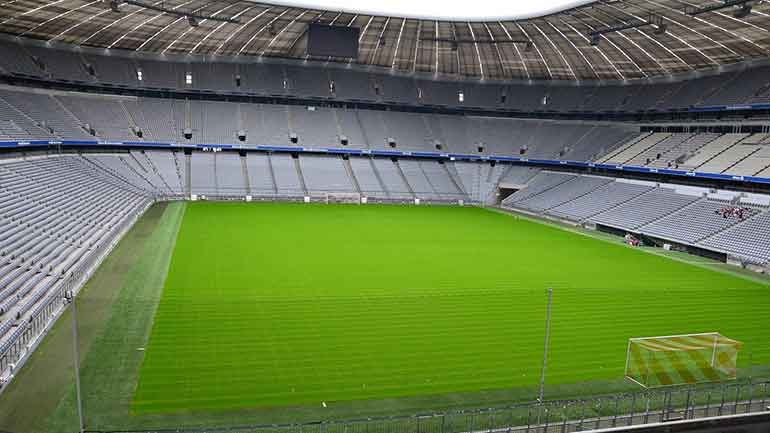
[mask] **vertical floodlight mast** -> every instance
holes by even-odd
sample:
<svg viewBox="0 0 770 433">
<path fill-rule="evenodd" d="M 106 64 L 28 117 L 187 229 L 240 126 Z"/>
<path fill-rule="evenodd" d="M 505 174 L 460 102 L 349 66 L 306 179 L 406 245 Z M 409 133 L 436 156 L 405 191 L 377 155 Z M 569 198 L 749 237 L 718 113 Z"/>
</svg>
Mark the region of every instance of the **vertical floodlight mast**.
<svg viewBox="0 0 770 433">
<path fill-rule="evenodd" d="M 547 292 L 548 296 L 547 303 L 545 334 L 544 345 L 543 358 L 539 388 L 538 401 L 542 403 L 544 398 L 544 389 L 548 355 L 550 335 L 551 312 L 552 306 L 553 289 L 549 288 Z"/>
<path fill-rule="evenodd" d="M 84 424 L 80 382 L 79 361 L 80 355 L 78 345 L 78 329 L 77 314 L 76 297 L 73 290 L 70 294 L 70 303 L 72 320 L 73 354 L 73 363 L 75 380 L 76 396 L 76 402 L 78 414 L 78 433 L 84 433 Z"/>
</svg>

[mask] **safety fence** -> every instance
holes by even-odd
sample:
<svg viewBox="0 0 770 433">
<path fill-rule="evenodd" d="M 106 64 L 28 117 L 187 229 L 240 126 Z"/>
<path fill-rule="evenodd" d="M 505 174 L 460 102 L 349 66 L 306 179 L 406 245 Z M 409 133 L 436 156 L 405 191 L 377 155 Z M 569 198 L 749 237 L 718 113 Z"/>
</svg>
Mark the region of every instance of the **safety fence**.
<svg viewBox="0 0 770 433">
<path fill-rule="evenodd" d="M 607 428 L 659 423 L 770 411 L 770 381 L 746 379 L 727 383 L 673 387 L 586 398 L 524 403 L 503 407 L 398 417 L 374 418 L 294 424 L 240 426 L 169 428 L 143 430 L 112 430 L 125 433 L 176 432 L 284 433 L 568 433 Z M 103 430 L 86 430 L 96 432 L 107 433 Z"/>
</svg>

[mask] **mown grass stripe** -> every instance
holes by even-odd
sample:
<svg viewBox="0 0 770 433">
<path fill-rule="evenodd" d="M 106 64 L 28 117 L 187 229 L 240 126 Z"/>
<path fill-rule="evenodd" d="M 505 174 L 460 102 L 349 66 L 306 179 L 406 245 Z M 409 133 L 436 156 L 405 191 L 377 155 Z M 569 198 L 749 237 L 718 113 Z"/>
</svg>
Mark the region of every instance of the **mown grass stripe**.
<svg viewBox="0 0 770 433">
<path fill-rule="evenodd" d="M 524 220 L 473 208 L 194 203 L 189 205 L 179 236 L 131 408 L 135 413 L 148 415 L 192 409 L 213 410 L 300 405 L 500 389 L 533 387 L 537 384 L 543 334 L 542 319 L 545 313 L 545 288 L 556 288 L 549 383 L 568 384 L 584 381 L 608 381 L 622 379 L 627 338 L 640 335 L 669 335 L 713 328 L 716 319 L 729 335 L 760 342 L 768 331 L 747 324 L 742 308 L 748 298 L 757 324 L 770 304 L 761 284 Z M 717 295 L 731 289 L 733 302 Z M 770 348 L 753 358 L 770 359 Z"/>
</svg>

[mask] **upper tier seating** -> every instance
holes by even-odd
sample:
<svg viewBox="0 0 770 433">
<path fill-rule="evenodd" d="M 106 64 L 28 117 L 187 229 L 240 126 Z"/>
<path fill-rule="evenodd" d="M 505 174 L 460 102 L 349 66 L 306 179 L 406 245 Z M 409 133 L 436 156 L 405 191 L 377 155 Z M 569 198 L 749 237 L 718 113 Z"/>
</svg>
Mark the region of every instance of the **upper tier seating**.
<svg viewBox="0 0 770 433">
<path fill-rule="evenodd" d="M 630 125 L 599 123 L 486 118 L 367 110 L 346 110 L 323 107 L 302 107 L 281 105 L 88 95 L 60 92 L 50 95 L 19 88 L 13 91 L 0 90 L 0 120 L 18 126 L 18 136 L 8 137 L 26 139 L 34 138 L 95 139 L 110 141 L 194 143 L 199 144 L 235 144 L 314 147 L 390 148 L 392 143 L 397 150 L 412 151 L 433 151 L 508 155 L 517 154 L 532 158 L 588 160 L 604 152 L 611 151 L 636 133 L 636 128 Z M 38 125 L 51 126 L 51 132 Z"/>
<path fill-rule="evenodd" d="M 710 173 L 721 173 L 726 171 L 735 165 L 743 161 L 759 151 L 763 147 L 753 144 L 739 143 L 725 150 L 704 164 L 697 168 L 698 171 Z"/>
<path fill-rule="evenodd" d="M 0 138 L 6 140 L 28 140 L 36 138 L 53 138 L 55 134 L 51 130 L 25 113 L 21 110 L 7 101 L 7 93 L 0 91 Z"/>
<path fill-rule="evenodd" d="M 672 135 L 667 133 L 655 133 L 640 137 L 635 137 L 627 142 L 616 151 L 607 155 L 607 156 L 599 161 L 611 164 L 623 164 L 636 165 L 630 162 L 636 157 L 644 153 L 658 144 L 667 140 Z M 642 163 L 637 165 L 643 165 L 644 159 Z"/>
<path fill-rule="evenodd" d="M 7 90 L 0 90 L 0 98 L 21 112 L 36 120 L 40 127 L 46 131 L 52 136 L 71 139 L 90 138 L 81 121 L 64 108 L 55 97 L 49 95 L 26 92 L 18 92 Z M 36 135 L 32 133 L 32 138 Z M 6 118 L 3 114 L 2 118 Z"/>
<path fill-rule="evenodd" d="M 720 135 L 712 133 L 639 133 L 635 126 L 627 124 L 460 116 L 333 108 L 113 96 L 86 95 L 78 93 L 50 92 L 19 88 L 0 88 L 0 140 L 60 139 L 117 141 L 147 143 L 244 144 L 248 145 L 297 146 L 312 148 L 340 147 L 477 154 L 510 155 L 533 158 L 599 162 L 618 165 L 637 165 L 743 176 L 767 177 L 770 170 L 768 134 L 731 133 Z M 167 180 L 166 191 L 180 193 L 179 184 Z M 148 166 L 147 179 L 155 185 L 160 180 Z M 449 188 L 436 194 L 455 194 L 457 188 Z M 140 162 L 135 170 L 145 173 Z"/>
<path fill-rule="evenodd" d="M 97 137 L 107 140 L 120 140 L 129 141 L 136 140 L 137 136 L 131 129 L 134 124 L 129 117 L 121 99 L 89 96 L 60 95 L 55 97 L 61 105 L 62 109 L 70 113 L 84 125 L 89 125 L 95 132 Z"/>
<path fill-rule="evenodd" d="M 648 166 L 660 168 L 679 168 L 680 164 L 702 148 L 703 146 L 716 139 L 720 135 L 711 133 L 700 133 L 689 136 L 688 138 L 673 146 L 663 153 L 659 159 L 656 159 Z"/>
<path fill-rule="evenodd" d="M 757 175 L 767 168 L 770 168 L 770 145 L 759 145 L 755 151 L 742 160 L 739 161 L 723 172 L 727 174 L 742 176 L 752 176 Z"/>
<path fill-rule="evenodd" d="M 0 41 L 0 73 L 110 86 L 211 92 L 249 93 L 267 96 L 290 96 L 321 99 L 335 98 L 347 100 L 493 109 L 503 108 L 523 111 L 619 111 L 680 110 L 695 106 L 766 103 L 770 100 L 767 65 L 739 71 L 727 71 L 715 76 L 705 76 L 684 81 L 657 83 L 632 82 L 627 84 L 596 85 L 586 84 L 575 86 L 571 83 L 555 83 L 551 85 L 519 83 L 504 84 L 463 81 L 440 81 L 353 69 L 317 64 L 284 64 L 265 62 L 240 63 L 203 61 L 191 56 L 188 61 L 140 59 L 123 57 L 118 53 L 108 55 Z M 186 73 L 192 73 L 192 84 L 185 83 Z M 458 95 L 461 90 L 466 97 L 460 103 Z"/>
<path fill-rule="evenodd" d="M 690 139 L 693 135 L 689 133 L 678 133 L 670 136 L 652 146 L 625 162 L 626 165 L 642 166 L 651 165 L 663 159 L 663 155 Z"/>
<path fill-rule="evenodd" d="M 708 143 L 700 149 L 690 158 L 680 164 L 680 168 L 688 170 L 692 170 L 705 171 L 702 167 L 711 160 L 747 137 L 749 134 L 735 133 L 729 133 L 721 136 Z M 720 168 L 723 165 L 719 164 Z"/>
</svg>

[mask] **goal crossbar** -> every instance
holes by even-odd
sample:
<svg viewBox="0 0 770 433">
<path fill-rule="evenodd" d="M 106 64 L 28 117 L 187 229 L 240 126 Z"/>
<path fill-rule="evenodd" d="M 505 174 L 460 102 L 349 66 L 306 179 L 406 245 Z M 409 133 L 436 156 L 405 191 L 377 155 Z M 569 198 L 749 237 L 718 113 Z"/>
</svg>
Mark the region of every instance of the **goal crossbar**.
<svg viewBox="0 0 770 433">
<path fill-rule="evenodd" d="M 629 342 L 641 345 L 649 350 L 658 351 L 684 351 L 713 348 L 716 345 L 740 345 L 740 342 L 726 337 L 718 333 L 703 333 L 699 334 L 686 334 L 674 336 L 636 338 L 631 338 Z"/>
<path fill-rule="evenodd" d="M 361 203 L 362 196 L 360 193 L 344 192 L 328 192 L 323 194 L 323 199 L 325 203 Z"/>
</svg>

